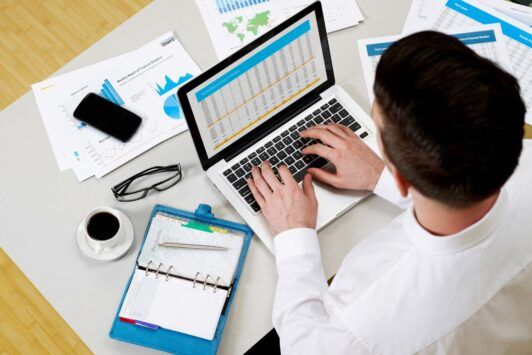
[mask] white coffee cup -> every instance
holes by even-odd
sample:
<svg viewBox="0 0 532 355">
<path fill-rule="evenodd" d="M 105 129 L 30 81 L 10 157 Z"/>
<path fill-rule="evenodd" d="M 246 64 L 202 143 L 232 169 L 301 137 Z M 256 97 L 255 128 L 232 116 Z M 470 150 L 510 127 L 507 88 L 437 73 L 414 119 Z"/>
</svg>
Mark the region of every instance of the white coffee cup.
<svg viewBox="0 0 532 355">
<path fill-rule="evenodd" d="M 87 243 L 94 251 L 97 255 L 104 251 L 112 248 L 118 244 L 124 239 L 125 233 L 124 222 L 121 213 L 117 210 L 109 207 L 101 206 L 103 207 L 98 207 L 89 212 L 84 221 L 84 232 Z M 112 222 L 104 225 L 100 223 L 98 229 L 98 222 Z M 117 226 L 112 217 L 116 218 Z M 99 236 L 94 232 L 100 232 Z M 106 214 L 105 218 L 101 217 Z M 113 216 L 110 218 L 109 215 Z"/>
</svg>

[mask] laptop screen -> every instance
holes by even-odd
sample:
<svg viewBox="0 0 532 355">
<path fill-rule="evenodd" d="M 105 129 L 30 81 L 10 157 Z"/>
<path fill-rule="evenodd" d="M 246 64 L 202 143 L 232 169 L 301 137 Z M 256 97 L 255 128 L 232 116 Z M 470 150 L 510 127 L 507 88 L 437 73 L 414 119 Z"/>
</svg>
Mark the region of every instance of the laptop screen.
<svg viewBox="0 0 532 355">
<path fill-rule="evenodd" d="M 225 68 L 186 94 L 190 105 L 208 158 L 218 154 L 236 141 L 266 122 L 277 113 L 325 82 L 327 78 L 326 66 L 322 50 L 316 15 L 313 11 L 289 27 L 238 60 L 230 64 Z"/>
</svg>

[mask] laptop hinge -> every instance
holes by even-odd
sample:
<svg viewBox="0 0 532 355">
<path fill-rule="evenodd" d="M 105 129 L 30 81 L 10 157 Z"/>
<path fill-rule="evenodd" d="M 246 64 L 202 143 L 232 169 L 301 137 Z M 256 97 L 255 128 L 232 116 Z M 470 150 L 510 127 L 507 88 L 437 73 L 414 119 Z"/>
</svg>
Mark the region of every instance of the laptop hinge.
<svg viewBox="0 0 532 355">
<path fill-rule="evenodd" d="M 257 132 L 255 138 L 251 140 L 234 151 L 230 153 L 225 157 L 226 161 L 229 161 L 254 144 L 278 128 L 298 115 L 320 100 L 321 100 L 320 94 L 316 94 L 304 99 L 296 105 L 291 105 L 295 108 L 287 108 L 286 111 L 285 118 L 278 121 L 273 124 L 265 130 L 261 132 Z"/>
</svg>

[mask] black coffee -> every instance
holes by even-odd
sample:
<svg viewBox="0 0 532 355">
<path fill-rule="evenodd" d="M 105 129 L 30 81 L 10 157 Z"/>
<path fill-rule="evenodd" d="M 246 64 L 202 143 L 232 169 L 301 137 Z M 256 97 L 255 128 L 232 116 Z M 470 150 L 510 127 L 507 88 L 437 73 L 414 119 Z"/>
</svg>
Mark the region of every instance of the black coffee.
<svg viewBox="0 0 532 355">
<path fill-rule="evenodd" d="M 111 238 L 118 232 L 119 228 L 119 222 L 117 218 L 112 214 L 107 212 L 99 212 L 91 217 L 87 225 L 87 231 L 90 237 L 96 240 L 103 241 L 107 240 Z"/>
</svg>

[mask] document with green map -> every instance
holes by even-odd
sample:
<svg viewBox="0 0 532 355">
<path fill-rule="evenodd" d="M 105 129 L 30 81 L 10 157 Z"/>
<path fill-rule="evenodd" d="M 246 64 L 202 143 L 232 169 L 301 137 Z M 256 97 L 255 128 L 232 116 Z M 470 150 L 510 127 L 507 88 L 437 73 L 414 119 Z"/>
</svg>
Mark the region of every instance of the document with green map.
<svg viewBox="0 0 532 355">
<path fill-rule="evenodd" d="M 218 58 L 223 59 L 269 30 L 309 4 L 313 2 L 312 0 L 195 0 L 208 31 Z M 363 17 L 355 0 L 322 0 L 327 31 L 331 32 L 355 25 L 362 21 Z"/>
</svg>

